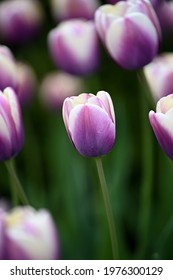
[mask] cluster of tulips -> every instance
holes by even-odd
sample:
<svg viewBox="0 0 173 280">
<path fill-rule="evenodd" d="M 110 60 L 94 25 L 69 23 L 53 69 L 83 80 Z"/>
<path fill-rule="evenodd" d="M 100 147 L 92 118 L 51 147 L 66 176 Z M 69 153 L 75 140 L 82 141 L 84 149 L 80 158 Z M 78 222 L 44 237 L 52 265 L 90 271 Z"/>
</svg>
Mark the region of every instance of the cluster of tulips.
<svg viewBox="0 0 173 280">
<path fill-rule="evenodd" d="M 1 40 L 0 51 L 0 161 L 5 163 L 15 186 L 14 190 L 24 206 L 19 205 L 10 209 L 0 205 L 0 259 L 56 259 L 61 258 L 58 233 L 55 224 L 49 210 L 43 209 L 35 210 L 29 203 L 16 176 L 11 160 L 24 148 L 24 127 L 22 117 L 22 112 L 32 99 L 39 86 L 39 98 L 49 109 L 55 112 L 62 110 L 62 115 L 67 133 L 75 149 L 83 156 L 96 158 L 97 166 L 105 204 L 112 247 L 113 257 L 118 258 L 118 245 L 113 217 L 108 192 L 104 183 L 102 166 L 100 158 L 110 152 L 113 148 L 116 136 L 116 119 L 111 94 L 105 89 L 99 88 L 96 94 L 83 92 L 85 77 L 96 73 L 104 66 L 101 62 L 101 54 L 100 43 L 105 48 L 106 52 L 119 67 L 136 72 L 142 69 L 149 92 L 153 100 L 154 105 L 157 101 L 156 109 L 146 113 L 154 133 L 161 147 L 168 157 L 173 159 L 173 53 L 159 53 L 159 49 L 165 30 L 173 28 L 173 22 L 171 22 L 171 14 L 173 17 L 173 2 L 148 0 L 131 0 L 123 1 L 111 0 L 104 4 L 96 0 L 53 0 L 49 2 L 50 13 L 57 26 L 48 32 L 46 42 L 50 58 L 58 70 L 47 74 L 39 84 L 34 69 L 29 65 L 15 58 L 11 50 L 23 47 L 31 41 L 36 39 L 39 33 L 44 27 L 44 20 L 46 16 L 40 2 L 35 0 L 8 0 L 0 2 L 0 36 Z"/>
</svg>

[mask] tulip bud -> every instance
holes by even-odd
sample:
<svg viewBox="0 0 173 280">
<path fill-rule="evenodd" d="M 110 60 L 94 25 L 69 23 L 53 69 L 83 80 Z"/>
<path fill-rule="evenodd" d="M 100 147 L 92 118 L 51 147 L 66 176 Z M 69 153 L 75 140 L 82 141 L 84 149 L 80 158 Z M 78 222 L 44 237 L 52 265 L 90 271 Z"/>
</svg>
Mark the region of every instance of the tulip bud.
<svg viewBox="0 0 173 280">
<path fill-rule="evenodd" d="M 13 89 L 8 87 L 4 91 L 0 91 L 0 161 L 4 161 L 10 159 L 10 158 L 15 156 L 21 149 L 23 147 L 24 137 L 23 127 L 20 107 L 17 96 Z"/>
<path fill-rule="evenodd" d="M 16 68 L 15 61 L 12 53 L 8 47 L 1 45 L 0 46 L 0 90 L 4 90 L 5 88 L 9 86 L 14 88 L 15 90 L 17 87 L 17 83 Z"/>
<path fill-rule="evenodd" d="M 99 5 L 99 1 L 97 0 L 51 0 L 51 8 L 54 19 L 55 17 L 56 22 L 63 20 L 65 20 L 75 18 L 82 18 L 89 19 L 87 20 L 93 19 L 95 10 L 97 9 Z"/>
<path fill-rule="evenodd" d="M 152 127 L 158 142 L 163 150 L 167 155 L 169 157 L 173 160 L 173 109 L 173 94 L 171 94 L 167 96 L 160 99 L 157 104 L 156 111 L 157 112 L 151 111 L 150 110 L 149 117 L 150 123 Z"/>
<path fill-rule="evenodd" d="M 115 118 L 113 105 L 110 96 L 107 92 L 103 91 L 99 91 L 96 96 L 92 94 L 88 94 L 84 93 L 78 96 L 74 97 L 66 98 L 63 105 L 63 117 L 66 129 L 69 136 L 72 142 L 79 153 L 85 156 L 92 157 L 98 157 L 106 154 L 112 149 L 115 139 Z"/>
<path fill-rule="evenodd" d="M 41 98 L 44 104 L 50 109 L 56 111 L 61 109 L 64 99 L 73 95 L 75 95 L 82 91 L 82 87 L 83 89 L 82 81 L 79 77 L 71 75 L 66 73 L 60 72 L 55 72 L 47 75 L 44 79 L 41 86 Z"/>
<path fill-rule="evenodd" d="M 21 43 L 26 42 L 35 36 L 40 28 L 40 27 L 42 23 L 43 13 L 42 15 L 42 10 L 38 1 L 36 0 L 8 0 L 1 3 L 0 4 L 0 34 L 2 38 L 3 41 L 10 43 L 18 44 Z"/>
<path fill-rule="evenodd" d="M 146 0 L 130 0 L 126 1 L 121 1 L 114 5 L 103 5 L 96 11 L 95 16 L 95 21 L 97 30 L 102 40 L 108 51 L 114 60 L 122 67 L 129 70 L 137 69 L 142 67 L 150 62 L 154 57 L 157 53 L 158 49 L 160 34 L 160 28 L 159 23 L 151 3 Z"/>
<path fill-rule="evenodd" d="M 160 55 L 154 59 L 151 63 L 144 67 L 144 72 L 145 76 L 154 98 L 157 101 L 162 97 L 172 93 L 173 91 L 173 54 L 171 53 L 166 53 Z"/>
<path fill-rule="evenodd" d="M 37 211 L 30 207 L 16 207 L 10 212 L 0 214 L 0 219 L 1 231 L 3 234 L 1 237 L 2 242 L 1 251 L 1 259 L 20 260 L 29 259 L 33 260 L 44 259 L 57 259 L 59 252 L 59 247 L 56 229 L 54 223 L 50 214 L 47 210 L 42 209 Z"/>
<path fill-rule="evenodd" d="M 22 106 L 26 105 L 30 103 L 33 97 L 33 94 L 36 88 L 36 77 L 34 72 L 32 68 L 28 65 L 21 62 L 18 62 L 16 65 L 18 84 L 17 95 Z"/>
<path fill-rule="evenodd" d="M 98 66 L 99 60 L 99 56 L 98 39 L 94 24 L 92 21 L 78 20 L 68 20 L 70 21 L 65 21 L 61 23 L 54 29 L 49 33 L 48 40 L 49 47 L 52 58 L 56 65 L 63 70 L 72 74 L 82 75 L 87 74 L 96 70 Z"/>
</svg>

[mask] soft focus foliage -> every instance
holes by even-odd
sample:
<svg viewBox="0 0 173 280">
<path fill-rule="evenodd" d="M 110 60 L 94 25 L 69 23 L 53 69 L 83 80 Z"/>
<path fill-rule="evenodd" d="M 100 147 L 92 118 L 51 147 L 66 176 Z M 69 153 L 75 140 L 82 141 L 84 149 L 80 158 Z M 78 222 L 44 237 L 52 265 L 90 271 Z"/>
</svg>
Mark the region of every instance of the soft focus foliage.
<svg viewBox="0 0 173 280">
<path fill-rule="evenodd" d="M 173 177 L 172 164 L 170 159 L 172 143 L 172 105 L 160 113 L 156 111 L 156 101 L 151 101 L 151 94 L 142 77 L 140 71 L 128 71 L 122 68 L 111 58 L 104 43 L 97 44 L 100 54 L 100 59 L 96 50 L 91 52 L 92 39 L 84 42 L 68 35 L 68 41 L 63 41 L 68 48 L 60 54 L 60 58 L 72 69 L 78 79 L 78 74 L 82 74 L 82 89 L 70 92 L 69 95 L 77 96 L 83 92 L 95 94 L 99 91 L 104 90 L 109 93 L 115 108 L 116 118 L 116 142 L 111 151 L 107 155 L 102 157 L 114 218 L 116 222 L 117 234 L 121 259 L 173 259 Z M 51 4 L 49 0 L 39 1 L 42 12 L 41 20 L 42 28 L 35 27 L 35 32 L 21 31 L 25 25 L 21 23 L 19 28 L 8 41 L 0 38 L 0 45 L 6 44 L 6 48 L 0 49 L 0 87 L 4 82 L 6 76 L 11 83 L 4 86 L 16 86 L 17 93 L 17 79 L 16 63 L 21 62 L 30 67 L 36 77 L 36 85 L 31 93 L 29 89 L 32 83 L 27 81 L 23 93 L 30 92 L 32 97 L 26 105 L 22 107 L 22 113 L 25 136 L 24 144 L 19 145 L 13 140 L 11 144 L 21 148 L 15 159 L 16 169 L 31 206 L 37 214 L 43 209 L 50 213 L 58 233 L 60 253 L 59 258 L 66 259 L 112 259 L 109 235 L 102 197 L 94 160 L 80 155 L 71 144 L 65 128 L 61 112 L 56 106 L 55 96 L 46 90 L 46 99 L 42 100 L 41 87 L 45 78 L 52 73 L 60 74 L 63 70 L 69 70 L 58 63 L 58 56 L 52 57 L 47 42 L 48 34 L 57 28 L 55 20 L 52 15 Z M 149 63 L 148 49 L 156 43 L 151 59 L 155 57 L 157 45 L 159 58 L 163 53 L 173 53 L 173 33 L 170 28 L 169 33 L 160 34 L 158 20 L 153 14 L 140 14 L 137 24 L 141 32 L 141 24 L 146 36 L 141 38 L 139 32 L 135 33 L 134 47 L 136 46 L 140 36 L 143 43 L 142 54 L 147 57 Z M 0 163 L 0 198 L 8 209 L 14 209 L 11 194 L 8 175 L 3 163 Z M 8 121 L 10 130 L 4 130 L 0 125 L 1 155 L 4 155 L 5 151 L 9 147 L 6 136 L 2 139 L 1 131 L 13 133 L 16 126 L 11 126 L 11 118 L 9 106 L 5 109 L 0 103 L 0 115 L 5 126 Z M 148 114 L 152 109 L 151 118 L 153 118 L 159 132 L 163 133 L 161 142 L 163 150 L 159 145 L 149 121 Z M 75 61 L 82 54 L 86 54 L 83 74 L 80 67 L 71 63 L 71 57 L 75 55 Z M 125 63 L 135 55 L 126 39 L 127 54 L 125 58 Z M 152 80 L 158 86 L 161 81 L 160 74 L 155 74 Z M 2 211 L 0 217 L 0 236 L 2 233 Z M 0 238 L 0 257 L 3 258 L 1 248 L 4 243 Z M 100 5 L 108 5 L 108 0 L 101 0 Z M 9 21 L 11 12 L 9 12 L 4 24 Z M 5 27 L 0 32 L 2 38 L 6 31 Z M 94 67 L 96 59 L 100 62 L 100 66 Z M 63 87 L 64 92 L 68 88 L 65 81 Z M 167 151 L 166 146 L 168 140 L 171 145 Z M 63 25 L 62 21 L 58 18 L 58 26 Z M 24 20 L 32 18 L 28 10 L 28 16 Z M 5 98 L 4 93 L 0 93 L 1 99 Z M 68 52 L 71 46 L 74 53 Z M 5 5 L 9 0 L 0 2 Z M 45 232 L 52 228 L 48 225 Z M 116 38 L 112 34 L 111 41 Z M 92 22 L 93 30 L 96 23 Z M 150 38 L 149 43 L 144 38 Z M 8 213 L 13 210 L 3 210 Z M 123 36 L 129 35 L 123 32 Z M 170 77 L 166 83 L 170 83 Z M 148 25 L 144 24 L 146 19 Z M 53 238 L 48 241 L 52 242 Z"/>
</svg>

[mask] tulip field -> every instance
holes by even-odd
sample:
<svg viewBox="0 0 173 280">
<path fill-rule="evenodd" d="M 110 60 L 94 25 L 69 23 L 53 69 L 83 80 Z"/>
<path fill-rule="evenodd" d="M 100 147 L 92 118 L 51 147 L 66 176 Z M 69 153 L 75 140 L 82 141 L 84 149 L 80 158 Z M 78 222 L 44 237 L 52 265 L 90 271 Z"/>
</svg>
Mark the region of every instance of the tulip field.
<svg viewBox="0 0 173 280">
<path fill-rule="evenodd" d="M 128 0 L 124 1 L 110 0 L 2 0 L 0 4 L 0 260 L 26 259 L 104 260 L 114 259 L 125 260 L 164 260 L 173 259 L 173 87 L 173 1 L 160 0 Z"/>
</svg>

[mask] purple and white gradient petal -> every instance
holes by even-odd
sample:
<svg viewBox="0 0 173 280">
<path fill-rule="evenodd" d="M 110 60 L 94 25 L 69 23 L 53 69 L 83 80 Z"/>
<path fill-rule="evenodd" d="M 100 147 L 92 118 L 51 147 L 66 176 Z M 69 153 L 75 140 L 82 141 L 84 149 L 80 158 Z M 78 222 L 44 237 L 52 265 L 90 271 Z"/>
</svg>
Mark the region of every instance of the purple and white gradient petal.
<svg viewBox="0 0 173 280">
<path fill-rule="evenodd" d="M 74 18 L 84 18 L 88 20 L 93 19 L 95 10 L 97 9 L 99 5 L 99 1 L 97 0 L 52 0 L 50 1 L 52 14 L 56 22 L 64 20 L 66 20 Z"/>
<path fill-rule="evenodd" d="M 106 45 L 108 50 L 111 55 L 118 63 L 118 64 L 124 68 L 131 70 L 140 68 L 149 63 L 156 55 L 158 51 L 158 38 L 156 30 L 151 22 L 147 17 L 143 15 L 138 13 L 123 18 L 113 22 L 107 32 L 106 41 Z"/>
<path fill-rule="evenodd" d="M 157 101 L 162 97 L 167 95 L 173 93 L 173 54 L 171 53 L 163 53 L 155 58 L 152 62 L 144 67 L 144 74 L 151 91 L 153 97 L 155 101 Z"/>
<path fill-rule="evenodd" d="M 118 2 L 114 5 L 104 5 L 98 8 L 95 14 L 95 22 L 97 31 L 104 45 L 114 60 L 122 67 L 129 70 L 132 70 L 140 68 L 149 63 L 157 54 L 161 35 L 160 27 L 158 19 L 154 10 L 150 2 L 146 0 L 129 0 L 127 1 L 122 1 Z"/>
<path fill-rule="evenodd" d="M 113 106 L 112 101 L 108 93 L 103 91 L 99 91 L 96 96 L 92 94 L 81 94 L 77 97 L 73 98 L 68 98 L 64 101 L 63 108 L 63 117 L 66 129 L 71 140 L 75 147 L 79 153 L 85 156 L 92 157 L 98 157 L 107 154 L 112 148 L 114 144 L 115 140 L 116 133 L 115 124 L 115 118 Z"/>
<path fill-rule="evenodd" d="M 158 142 L 165 153 L 173 160 L 173 94 L 171 94 L 167 96 L 160 99 L 157 104 L 156 111 L 157 112 L 151 111 L 150 110 L 149 117 L 150 123 L 152 127 Z"/>
<path fill-rule="evenodd" d="M 83 20 L 73 20 L 65 21 L 60 24 L 48 34 L 48 43 L 51 56 L 55 64 L 63 70 L 71 74 L 80 75 L 85 75 L 93 72 L 97 70 L 99 63 L 100 57 L 99 52 L 98 38 L 94 23 L 95 22 Z"/>
<path fill-rule="evenodd" d="M 52 218 L 50 214 L 47 210 L 42 209 L 37 211 L 30 207 L 17 207 L 7 214 L 6 221 L 5 240 L 6 258 L 15 260 L 16 259 L 30 259 L 34 260 L 39 259 L 57 259 L 59 256 L 59 245 L 57 232 Z"/>
<path fill-rule="evenodd" d="M 23 146 L 24 140 L 24 133 L 22 120 L 21 111 L 19 103 L 17 96 L 15 92 L 12 88 L 8 87 L 2 93 L 0 90 L 0 145 L 0 161 L 4 161 L 10 159 L 10 158 L 15 156 L 20 151 Z"/>
</svg>

